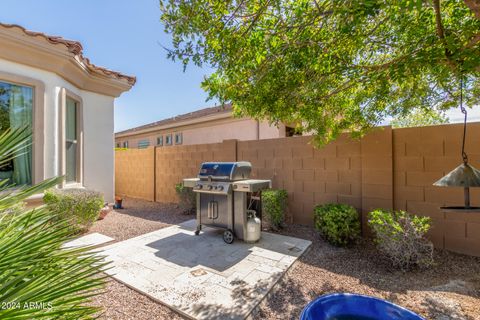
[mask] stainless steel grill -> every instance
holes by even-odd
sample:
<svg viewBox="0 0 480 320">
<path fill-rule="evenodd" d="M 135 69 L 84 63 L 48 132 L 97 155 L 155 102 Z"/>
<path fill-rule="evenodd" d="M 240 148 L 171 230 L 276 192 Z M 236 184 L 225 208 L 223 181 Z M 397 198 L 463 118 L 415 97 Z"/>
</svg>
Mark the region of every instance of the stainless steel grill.
<svg viewBox="0 0 480 320">
<path fill-rule="evenodd" d="M 271 180 L 259 180 L 249 179 L 251 171 L 251 164 L 248 162 L 206 162 L 202 164 L 197 178 L 192 178 L 184 179 L 183 183 L 185 187 L 191 187 L 197 195 L 196 215 L 197 223 L 197 228 L 194 234 L 198 235 L 204 225 L 225 229 L 223 236 L 224 241 L 231 244 L 235 238 L 242 239 L 247 239 L 247 215 L 252 213 L 252 208 L 256 208 L 255 212 L 259 212 L 261 198 L 260 191 L 271 187 Z"/>
</svg>

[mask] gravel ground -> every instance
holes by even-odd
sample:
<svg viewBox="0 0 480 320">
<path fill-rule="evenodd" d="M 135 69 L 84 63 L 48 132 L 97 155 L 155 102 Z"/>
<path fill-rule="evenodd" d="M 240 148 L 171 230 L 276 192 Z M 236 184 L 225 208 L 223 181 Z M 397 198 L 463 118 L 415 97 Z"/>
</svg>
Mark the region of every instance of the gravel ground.
<svg viewBox="0 0 480 320">
<path fill-rule="evenodd" d="M 480 258 L 471 257 L 442 251 L 436 251 L 436 265 L 428 270 L 419 270 L 407 273 L 392 270 L 379 256 L 374 247 L 366 241 L 348 249 L 332 247 L 321 239 L 312 227 L 290 225 L 279 233 L 313 241 L 311 248 L 298 260 L 254 313 L 253 319 L 297 319 L 303 307 L 310 301 L 320 295 L 335 292 L 347 292 L 371 295 L 387 299 L 414 311 L 429 319 L 443 320 L 450 319 L 480 320 Z M 155 230 L 193 218 L 193 215 L 184 215 L 175 205 L 155 203 L 130 199 L 126 199 L 125 204 L 126 209 L 111 212 L 105 219 L 96 223 L 90 231 L 97 232 L 122 240 Z M 113 280 L 107 286 L 107 293 L 95 298 L 94 304 L 104 307 L 103 319 L 184 319 L 166 307 Z"/>
<path fill-rule="evenodd" d="M 407 273 L 393 270 L 378 254 L 373 245 L 367 241 L 347 249 L 333 247 L 322 240 L 312 227 L 290 225 L 280 233 L 311 240 L 313 243 L 309 250 L 297 261 L 258 309 L 255 319 L 297 319 L 303 307 L 309 302 L 320 295 L 337 292 L 346 292 L 370 295 L 386 299 L 420 314 L 427 319 L 445 320 L 450 319 L 480 319 L 480 259 L 438 250 L 435 255 L 436 265 L 428 270 L 418 270 Z"/>
<path fill-rule="evenodd" d="M 127 198 L 122 201 L 124 209 L 111 211 L 103 220 L 99 220 L 90 228 L 89 233 L 97 232 L 111 237 L 118 241 L 131 238 L 169 226 L 174 224 L 178 224 L 187 220 L 195 218 L 191 215 L 183 214 L 181 209 L 175 204 L 169 204 L 145 201 L 135 199 Z"/>
</svg>

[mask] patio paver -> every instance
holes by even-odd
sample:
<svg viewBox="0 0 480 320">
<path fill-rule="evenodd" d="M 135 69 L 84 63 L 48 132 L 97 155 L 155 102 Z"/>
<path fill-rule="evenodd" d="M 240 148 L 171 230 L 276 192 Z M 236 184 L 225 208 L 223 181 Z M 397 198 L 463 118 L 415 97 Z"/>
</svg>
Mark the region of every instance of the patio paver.
<svg viewBox="0 0 480 320">
<path fill-rule="evenodd" d="M 108 236 L 98 233 L 92 233 L 80 237 L 68 242 L 63 245 L 63 247 L 68 248 L 72 247 L 91 246 L 96 246 L 104 244 L 116 240 Z"/>
<path fill-rule="evenodd" d="M 191 220 L 176 226 L 165 228 L 104 247 L 101 253 L 114 266 L 106 272 L 117 280 L 189 317 L 196 319 L 245 319 L 298 257 L 310 246 L 311 242 L 306 240 L 263 232 L 262 239 L 257 243 L 251 245 L 237 240 L 231 246 L 222 241 L 221 231 L 206 227 L 200 236 L 194 236 L 195 220 Z"/>
</svg>

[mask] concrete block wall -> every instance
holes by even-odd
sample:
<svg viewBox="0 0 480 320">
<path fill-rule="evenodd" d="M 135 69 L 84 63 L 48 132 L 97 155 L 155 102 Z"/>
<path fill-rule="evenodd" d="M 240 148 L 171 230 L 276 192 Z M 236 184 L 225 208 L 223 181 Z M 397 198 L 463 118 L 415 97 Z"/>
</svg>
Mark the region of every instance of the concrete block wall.
<svg viewBox="0 0 480 320">
<path fill-rule="evenodd" d="M 461 213 L 455 212 L 444 212 L 439 208 L 443 206 L 463 206 L 463 188 L 448 188 L 436 187 L 432 184 L 462 163 L 461 150 L 461 144 L 463 125 L 456 124 L 416 128 L 393 129 L 393 140 L 394 208 L 400 210 L 406 210 L 410 212 L 431 217 L 432 221 L 432 228 L 429 235 L 435 246 L 453 251 L 480 256 L 480 213 L 470 212 Z M 466 150 L 469 156 L 470 163 L 476 168 L 480 168 L 480 123 L 469 123 L 467 131 Z M 471 205 L 480 207 L 480 188 L 471 188 Z"/>
<path fill-rule="evenodd" d="M 126 196 L 154 201 L 154 148 L 151 147 L 146 149 L 139 149 L 119 150 L 115 152 L 115 194 L 118 196 Z"/>
<path fill-rule="evenodd" d="M 316 204 L 331 202 L 347 203 L 361 210 L 361 150 L 360 141 L 352 141 L 343 134 L 338 140 L 320 149 L 315 149 L 311 143 L 311 137 L 296 137 L 254 141 L 238 141 L 237 146 L 237 160 L 251 161 L 253 167 L 252 178 L 271 179 L 274 188 L 279 188 L 287 190 L 289 197 L 289 210 L 287 220 L 294 223 L 307 224 L 313 224 L 313 211 Z"/>
<path fill-rule="evenodd" d="M 175 191 L 175 184 L 182 182 L 182 179 L 190 177 L 196 177 L 200 166 L 202 162 L 211 161 L 235 161 L 236 157 L 236 140 L 227 140 L 221 143 L 194 145 L 187 145 L 159 148 L 155 148 L 156 156 L 155 201 L 162 202 L 177 202 L 178 200 Z"/>
<path fill-rule="evenodd" d="M 116 152 L 116 194 L 163 202 L 177 202 L 174 185 L 186 177 L 195 177 L 202 161 L 250 161 L 253 166 L 252 178 L 272 179 L 274 188 L 285 188 L 289 195 L 289 209 L 287 223 L 313 224 L 313 208 L 318 204 L 335 202 L 351 204 L 361 212 L 364 233 L 369 234 L 366 225 L 367 212 L 377 208 L 404 210 L 414 213 L 431 217 L 433 227 L 428 235 L 437 247 L 468 254 L 480 256 L 480 213 L 446 213 L 438 208 L 442 206 L 463 205 L 463 188 L 434 188 L 433 183 L 461 163 L 461 136 L 463 127 L 459 124 L 417 128 L 395 129 L 388 127 L 377 128 L 360 140 L 352 140 L 346 135 L 341 135 L 337 140 L 322 148 L 314 148 L 309 137 L 295 137 L 247 141 L 228 140 L 221 143 L 177 146 L 165 148 L 134 149 Z M 469 123 L 466 149 L 472 165 L 480 169 L 480 123 Z M 480 206 L 480 187 L 471 189 L 471 205 Z"/>
</svg>

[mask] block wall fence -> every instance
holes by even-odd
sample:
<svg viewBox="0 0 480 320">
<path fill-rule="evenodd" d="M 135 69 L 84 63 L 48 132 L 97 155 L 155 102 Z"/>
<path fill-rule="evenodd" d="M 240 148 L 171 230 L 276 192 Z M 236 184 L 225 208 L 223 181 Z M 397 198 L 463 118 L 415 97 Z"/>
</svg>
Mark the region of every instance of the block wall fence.
<svg viewBox="0 0 480 320">
<path fill-rule="evenodd" d="M 117 195 L 131 197 L 160 202 L 177 202 L 174 185 L 186 177 L 195 177 L 202 161 L 250 161 L 253 167 L 252 178 L 272 179 L 274 188 L 286 188 L 289 197 L 288 223 L 313 224 L 313 209 L 315 205 L 334 202 L 350 204 L 361 213 L 363 230 L 368 234 L 366 223 L 367 212 L 377 208 L 404 210 L 432 218 L 432 228 L 429 235 L 436 247 L 467 254 L 480 256 L 480 213 L 469 212 L 459 213 L 440 211 L 441 206 L 463 205 L 463 188 L 434 188 L 433 183 L 461 163 L 461 138 L 463 127 L 460 123 L 436 126 L 395 129 L 388 127 L 377 128 L 360 140 L 353 140 L 346 134 L 322 148 L 314 148 L 309 136 L 247 141 L 227 140 L 222 143 L 121 150 L 115 152 L 115 186 Z M 468 123 L 466 148 L 470 163 L 480 169 L 480 123 Z M 471 188 L 472 206 L 480 206 L 480 188 Z"/>
</svg>

